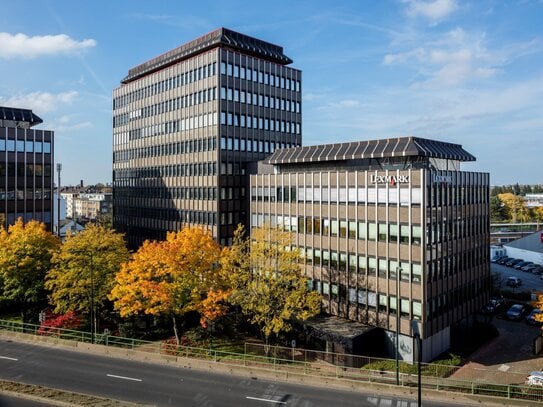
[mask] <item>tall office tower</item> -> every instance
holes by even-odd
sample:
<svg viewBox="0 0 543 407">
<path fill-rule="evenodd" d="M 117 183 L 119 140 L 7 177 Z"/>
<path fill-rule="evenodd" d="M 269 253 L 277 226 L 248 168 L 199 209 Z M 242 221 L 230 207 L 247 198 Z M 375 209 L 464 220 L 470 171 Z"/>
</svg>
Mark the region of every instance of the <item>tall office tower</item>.
<svg viewBox="0 0 543 407">
<path fill-rule="evenodd" d="M 49 231 L 52 231 L 53 189 L 53 144 L 54 132 L 47 130 L 37 130 L 30 128 L 44 122 L 30 110 L 10 107 L 0 107 L 0 224 L 5 227 L 12 224 L 20 217 L 26 222 L 30 220 L 37 220 L 45 223 Z"/>
<path fill-rule="evenodd" d="M 277 149 L 301 145 L 301 71 L 288 67 L 292 60 L 285 55 L 281 47 L 227 29 L 220 28 L 133 68 L 113 92 L 113 222 L 116 230 L 125 233 L 130 247 L 135 249 L 146 239 L 164 239 L 167 231 L 177 230 L 186 225 L 204 225 L 210 228 L 214 237 L 222 244 L 228 244 L 238 223 L 245 223 L 248 211 L 247 188 L 248 184 L 247 163 L 265 158 Z"/>
<path fill-rule="evenodd" d="M 490 287 L 489 246 L 489 173 L 460 171 L 460 162 L 476 160 L 459 145 L 411 137 L 281 149 L 258 164 L 258 171 L 250 177 L 251 197 L 251 228 L 267 222 L 293 233 L 294 245 L 302 250 L 305 258 L 304 270 L 311 286 L 323 296 L 323 312 L 383 329 L 383 343 L 388 343 L 392 354 L 397 344 L 402 359 L 413 359 L 412 320 L 420 321 L 425 360 L 430 360 L 450 347 L 450 327 L 474 315 L 487 301 Z M 368 349 L 357 350 L 367 355 Z"/>
</svg>

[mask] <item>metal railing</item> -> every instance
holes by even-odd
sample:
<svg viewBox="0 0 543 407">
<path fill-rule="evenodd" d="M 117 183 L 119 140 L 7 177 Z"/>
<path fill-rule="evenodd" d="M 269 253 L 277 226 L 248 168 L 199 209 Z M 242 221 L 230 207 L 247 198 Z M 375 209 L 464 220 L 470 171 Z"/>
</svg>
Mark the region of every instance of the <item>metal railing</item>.
<svg viewBox="0 0 543 407">
<path fill-rule="evenodd" d="M 283 374 L 287 377 L 295 375 L 300 375 L 363 382 L 369 382 L 396 385 L 396 374 L 395 369 L 375 368 L 381 362 L 385 367 L 387 361 L 391 367 L 393 360 L 282 347 L 270 347 L 256 343 L 246 343 L 243 353 L 230 352 L 212 349 L 178 345 L 161 342 L 154 342 L 103 334 L 96 334 L 94 340 L 95 345 L 112 347 L 176 357 L 211 361 L 227 365 L 242 366 Z M 543 387 L 523 385 L 526 375 L 517 373 L 508 377 L 513 384 L 503 384 L 488 382 L 480 379 L 480 369 L 472 369 L 474 377 L 454 378 L 461 368 L 456 366 L 424 363 L 422 367 L 422 388 L 433 390 L 543 402 Z M 68 341 L 90 343 L 92 338 L 90 332 L 56 328 L 40 329 L 39 325 L 29 324 L 4 320 L 0 320 L 0 330 Z M 400 387 L 417 387 L 416 368 L 403 362 L 400 366 Z"/>
</svg>

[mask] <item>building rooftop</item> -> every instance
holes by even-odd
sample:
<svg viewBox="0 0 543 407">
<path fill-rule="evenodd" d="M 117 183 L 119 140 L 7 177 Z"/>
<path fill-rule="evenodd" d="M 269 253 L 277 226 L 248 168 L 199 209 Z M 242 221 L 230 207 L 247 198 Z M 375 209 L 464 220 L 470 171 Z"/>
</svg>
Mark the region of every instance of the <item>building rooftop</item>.
<svg viewBox="0 0 543 407">
<path fill-rule="evenodd" d="M 309 146 L 287 148 L 278 150 L 264 161 L 271 165 L 352 160 L 374 158 L 407 157 L 424 157 L 463 161 L 475 161 L 475 157 L 463 149 L 461 145 L 438 141 L 415 137 L 404 137 L 400 138 L 383 139 Z"/>
<path fill-rule="evenodd" d="M 294 62 L 283 53 L 283 48 L 279 46 L 230 30 L 226 28 L 219 28 L 205 35 L 180 46 L 148 61 L 129 70 L 128 75 L 120 82 L 125 84 L 193 56 L 220 46 L 229 48 L 249 55 L 254 56 L 276 63 L 283 65 L 287 65 Z"/>
<path fill-rule="evenodd" d="M 539 231 L 519 239 L 515 240 L 504 245 L 504 247 L 508 247 L 521 249 L 529 251 L 543 253 L 543 241 L 540 239 L 543 234 L 543 230 L 539 230 Z"/>
<path fill-rule="evenodd" d="M 7 127 L 14 127 L 27 128 L 43 123 L 43 120 L 32 112 L 32 110 L 19 108 L 7 107 L 0 106 L 0 126 Z"/>
</svg>

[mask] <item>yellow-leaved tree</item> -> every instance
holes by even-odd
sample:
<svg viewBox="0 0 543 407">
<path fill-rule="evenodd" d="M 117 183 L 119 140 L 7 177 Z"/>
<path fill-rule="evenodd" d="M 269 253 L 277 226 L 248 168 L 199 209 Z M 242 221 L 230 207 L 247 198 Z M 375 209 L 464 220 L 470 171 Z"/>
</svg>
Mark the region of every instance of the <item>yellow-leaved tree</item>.
<svg viewBox="0 0 543 407">
<path fill-rule="evenodd" d="M 107 301 L 107 297 L 113 287 L 116 273 L 119 271 L 121 264 L 129 260 L 130 255 L 123 239 L 123 235 L 103 226 L 90 224 L 81 232 L 67 237 L 59 252 L 54 255 L 52 261 L 53 267 L 47 275 L 45 285 L 50 292 L 49 301 L 55 308 L 55 313 L 65 313 L 71 311 L 90 316 L 91 326 L 97 331 L 97 320 Z"/>
<path fill-rule="evenodd" d="M 10 302 L 21 311 L 23 322 L 27 322 L 33 315 L 37 320 L 38 308 L 43 307 L 47 304 L 47 297 L 44 288 L 45 275 L 51 266 L 51 258 L 58 249 L 60 241 L 46 229 L 45 224 L 32 220 L 25 224 L 20 217 L 15 224 L 9 226 L 8 230 L 1 228 L 0 233 L 0 297 Z"/>
<path fill-rule="evenodd" d="M 530 220 L 530 214 L 528 209 L 525 204 L 524 198 L 518 195 L 515 195 L 511 193 L 503 193 L 498 195 L 499 200 L 503 203 L 508 217 L 511 222 L 526 222 Z"/>
<path fill-rule="evenodd" d="M 122 317 L 141 314 L 165 316 L 171 318 L 176 340 L 179 344 L 179 336 L 177 320 L 187 312 L 195 310 L 200 312 L 202 325 L 227 311 L 223 303 L 228 294 L 228 288 L 220 268 L 221 248 L 213 239 L 209 231 L 198 227 L 185 227 L 181 231 L 168 233 L 166 241 L 146 241 L 134 255 L 131 261 L 124 264 L 115 277 L 116 283 L 109 297 L 114 303 L 115 309 L 119 310 Z"/>
<path fill-rule="evenodd" d="M 230 301 L 240 306 L 242 311 L 250 323 L 258 327 L 262 334 L 268 351 L 271 337 L 280 333 L 291 331 L 293 320 L 303 320 L 320 313 L 321 296 L 317 292 L 309 290 L 307 280 L 302 273 L 300 265 L 301 259 L 300 251 L 292 248 L 292 234 L 266 225 L 252 230 L 251 238 L 245 238 L 243 226 L 238 227 L 235 233 L 233 244 L 225 253 L 223 257 L 223 267 L 228 269 L 233 289 Z"/>
</svg>

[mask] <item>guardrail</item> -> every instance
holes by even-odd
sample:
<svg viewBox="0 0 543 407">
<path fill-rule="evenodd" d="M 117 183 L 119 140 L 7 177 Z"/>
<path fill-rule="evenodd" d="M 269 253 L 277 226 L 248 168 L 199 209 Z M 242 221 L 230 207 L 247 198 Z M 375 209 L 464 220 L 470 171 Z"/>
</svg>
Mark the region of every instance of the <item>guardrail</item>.
<svg viewBox="0 0 543 407">
<path fill-rule="evenodd" d="M 367 369 L 359 364 L 364 359 L 370 363 L 379 359 L 369 359 L 355 355 L 333 354 L 322 352 L 276 347 L 268 351 L 268 356 L 256 354 L 262 350 L 255 350 L 255 344 L 246 344 L 244 353 L 227 352 L 218 350 L 147 341 L 104 334 L 95 334 L 93 344 L 104 346 L 178 357 L 212 361 L 226 365 L 250 367 L 263 370 L 284 373 L 288 376 L 299 375 L 353 381 L 379 383 L 396 386 L 396 371 Z M 543 387 L 529 386 L 522 384 L 497 384 L 476 379 L 468 380 L 449 377 L 459 368 L 453 366 L 429 364 L 424 364 L 422 371 L 422 387 L 426 389 L 513 399 L 528 400 L 543 403 Z M 90 343 L 92 338 L 89 332 L 57 328 L 40 329 L 40 325 L 28 324 L 5 320 L 0 320 L 0 330 L 33 335 L 37 337 L 50 337 L 61 340 Z M 401 387 L 417 387 L 417 374 L 411 368 L 407 374 L 400 369 L 399 379 Z M 285 357 L 286 352 L 291 352 L 289 357 Z M 305 355 L 301 361 L 299 354 Z"/>
</svg>

